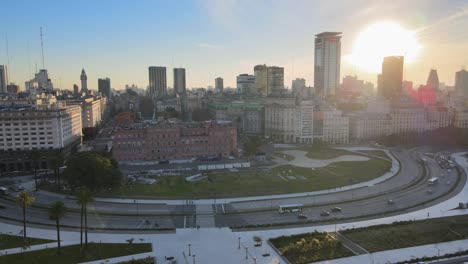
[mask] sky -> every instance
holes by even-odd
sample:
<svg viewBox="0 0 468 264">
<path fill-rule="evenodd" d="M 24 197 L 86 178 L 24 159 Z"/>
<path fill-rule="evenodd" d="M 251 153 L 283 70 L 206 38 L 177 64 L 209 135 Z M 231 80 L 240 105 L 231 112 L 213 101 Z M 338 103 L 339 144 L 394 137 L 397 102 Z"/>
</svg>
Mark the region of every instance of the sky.
<svg viewBox="0 0 468 264">
<path fill-rule="evenodd" d="M 414 33 L 421 46 L 420 52 L 413 63 L 405 65 L 405 79 L 412 80 L 415 84 L 424 83 L 431 68 L 437 69 L 440 81 L 453 86 L 455 72 L 468 63 L 468 0 L 329 0 L 325 1 L 311 0 L 179 0 L 175 1 L 141 0 L 90 0 L 70 1 L 54 0 L 32 1 L 17 0 L 1 2 L 3 21 L 0 25 L 0 63 L 9 65 L 9 79 L 24 88 L 24 82 L 31 79 L 36 68 L 42 68 L 40 37 L 40 26 L 43 30 L 45 63 L 55 87 L 71 89 L 74 83 L 79 84 L 81 69 L 85 68 L 88 78 L 88 88 L 97 88 L 97 78 L 110 77 L 113 89 L 123 89 L 125 85 L 134 83 L 140 87 L 148 86 L 148 66 L 167 66 L 168 86 L 172 86 L 172 67 L 186 67 L 187 88 L 213 86 L 215 77 L 222 77 L 226 86 L 236 87 L 236 75 L 243 73 L 253 74 L 253 67 L 258 64 L 275 65 L 285 67 L 285 85 L 290 86 L 293 78 L 305 78 L 308 85 L 313 85 L 314 35 L 324 31 L 342 31 L 342 54 L 344 58 L 353 52 L 353 45 L 358 35 L 370 25 L 383 21 L 395 22 Z M 376 73 L 367 71 L 346 60 L 342 59 L 340 76 L 355 75 L 361 79 L 376 83 Z"/>
</svg>

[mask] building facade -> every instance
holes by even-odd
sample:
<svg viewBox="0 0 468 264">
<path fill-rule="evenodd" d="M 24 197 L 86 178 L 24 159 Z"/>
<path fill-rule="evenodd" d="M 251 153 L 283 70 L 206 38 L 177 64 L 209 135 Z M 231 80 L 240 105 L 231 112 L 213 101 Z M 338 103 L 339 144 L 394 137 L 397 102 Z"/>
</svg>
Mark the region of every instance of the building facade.
<svg viewBox="0 0 468 264">
<path fill-rule="evenodd" d="M 400 97 L 402 94 L 403 70 L 404 60 L 403 56 L 391 56 L 389 57 L 385 57 L 382 66 L 382 81 L 381 86 L 379 91 L 379 95 L 380 95 L 387 99 L 394 99 Z"/>
<path fill-rule="evenodd" d="M 340 77 L 341 53 L 341 32 L 322 32 L 324 33 L 317 34 L 315 40 L 314 74 L 314 87 L 318 95 L 323 97 L 334 96 L 336 90 L 339 85 Z"/>
<path fill-rule="evenodd" d="M 151 66 L 150 68 L 149 66 L 149 89 L 148 93 L 151 98 L 159 98 L 163 97 L 167 95 L 167 86 L 166 71 L 166 67 Z"/>
<path fill-rule="evenodd" d="M 455 90 L 458 91 L 459 91 L 465 94 L 468 94 L 468 71 L 464 70 L 466 69 L 459 70 L 461 71 L 456 72 L 455 79 Z"/>
<path fill-rule="evenodd" d="M 103 79 L 98 79 L 98 90 L 101 94 L 103 96 L 109 99 L 110 100 L 112 95 L 111 90 L 111 82 L 109 78 L 101 78 Z"/>
<path fill-rule="evenodd" d="M 224 78 L 219 77 L 215 79 L 215 88 L 217 92 L 222 93 L 223 93 L 224 88 L 223 79 Z"/>
<path fill-rule="evenodd" d="M 186 78 L 185 69 L 183 68 L 174 68 L 174 79 L 173 86 L 175 93 L 179 95 L 187 93 L 186 92 Z"/>
<path fill-rule="evenodd" d="M 237 132 L 236 127 L 229 123 L 211 121 L 200 123 L 178 123 L 164 122 L 154 125 L 145 125 L 138 127 L 134 127 L 127 129 L 118 129 L 114 132 L 113 139 L 113 155 L 116 160 L 121 161 L 139 161 L 162 160 L 189 159 L 204 157 L 215 157 L 227 159 L 232 155 L 237 155 Z"/>
<path fill-rule="evenodd" d="M 268 92 L 268 96 L 280 96 L 282 92 L 284 89 L 284 67 L 270 66 L 268 68 L 268 89 L 267 87 Z"/>
<path fill-rule="evenodd" d="M 82 93 L 86 93 L 88 92 L 87 81 L 87 76 L 83 67 L 80 77 L 81 83 L 81 91 Z"/>
<path fill-rule="evenodd" d="M 7 70 L 8 70 L 6 65 L 0 65 L 0 93 L 7 93 L 8 78 L 8 74 Z"/>
<path fill-rule="evenodd" d="M 268 67 L 265 65 L 257 65 L 254 67 L 255 85 L 256 92 L 262 96 L 267 96 L 268 94 Z"/>
<path fill-rule="evenodd" d="M 237 82 L 237 91 L 238 93 L 249 94 L 255 93 L 255 76 L 247 74 L 241 74 L 236 77 Z"/>
</svg>

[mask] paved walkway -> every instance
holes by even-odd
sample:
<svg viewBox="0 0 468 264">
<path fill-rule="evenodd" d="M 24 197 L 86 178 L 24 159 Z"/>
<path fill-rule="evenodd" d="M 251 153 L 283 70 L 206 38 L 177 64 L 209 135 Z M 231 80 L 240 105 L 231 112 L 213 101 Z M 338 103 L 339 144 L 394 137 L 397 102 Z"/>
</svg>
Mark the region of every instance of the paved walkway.
<svg viewBox="0 0 468 264">
<path fill-rule="evenodd" d="M 290 161 L 285 160 L 282 158 L 276 157 L 273 161 L 282 165 L 291 165 L 299 167 L 308 168 L 318 168 L 325 167 L 333 163 L 347 161 L 360 162 L 364 162 L 370 159 L 364 156 L 352 155 L 343 155 L 339 157 L 330 159 L 312 159 L 306 156 L 307 151 L 299 150 L 283 150 L 278 153 L 283 153 L 294 157 L 294 159 Z"/>
</svg>

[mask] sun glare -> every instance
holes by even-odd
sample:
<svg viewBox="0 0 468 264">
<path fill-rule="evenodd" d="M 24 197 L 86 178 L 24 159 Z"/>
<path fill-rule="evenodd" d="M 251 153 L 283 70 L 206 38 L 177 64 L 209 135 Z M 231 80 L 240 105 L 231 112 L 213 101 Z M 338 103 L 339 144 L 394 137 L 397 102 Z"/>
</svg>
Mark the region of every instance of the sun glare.
<svg viewBox="0 0 468 264">
<path fill-rule="evenodd" d="M 381 65 L 384 57 L 389 56 L 405 56 L 405 64 L 414 62 L 421 50 L 421 45 L 419 44 L 414 32 L 411 31 L 404 28 L 399 24 L 391 21 L 385 21 L 373 24 L 361 31 L 354 42 L 353 50 L 351 54 L 345 57 L 346 61 L 366 71 L 376 73 L 381 71 Z"/>
</svg>

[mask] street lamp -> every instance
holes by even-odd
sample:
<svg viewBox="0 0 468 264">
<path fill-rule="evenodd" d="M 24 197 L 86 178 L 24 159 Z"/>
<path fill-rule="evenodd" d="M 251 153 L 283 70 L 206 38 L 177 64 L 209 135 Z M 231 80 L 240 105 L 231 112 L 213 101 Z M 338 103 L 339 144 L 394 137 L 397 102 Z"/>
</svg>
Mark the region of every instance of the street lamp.
<svg viewBox="0 0 468 264">
<path fill-rule="evenodd" d="M 257 263 L 257 258 L 255 257 L 253 257 L 254 263 L 255 264 Z"/>
<path fill-rule="evenodd" d="M 191 264 L 195 264 L 195 259 L 196 255 L 195 254 L 191 257 L 193 257 L 193 263 Z"/>
<path fill-rule="evenodd" d="M 188 244 L 189 250 L 189 256 L 191 256 L 191 243 Z"/>
<path fill-rule="evenodd" d="M 245 258 L 247 261 L 248 257 L 248 246 L 245 246 L 246 254 Z"/>
<path fill-rule="evenodd" d="M 238 237 L 238 249 L 240 249 L 240 243 L 241 237 Z"/>
</svg>

